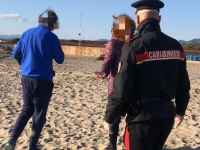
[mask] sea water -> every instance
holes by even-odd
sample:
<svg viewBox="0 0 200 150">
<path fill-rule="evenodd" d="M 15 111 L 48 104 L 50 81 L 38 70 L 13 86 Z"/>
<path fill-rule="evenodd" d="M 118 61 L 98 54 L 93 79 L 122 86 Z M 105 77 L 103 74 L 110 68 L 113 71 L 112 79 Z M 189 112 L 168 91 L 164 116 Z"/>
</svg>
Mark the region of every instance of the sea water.
<svg viewBox="0 0 200 150">
<path fill-rule="evenodd" d="M 200 61 L 200 53 L 189 52 L 185 52 L 187 60 L 196 61 Z"/>
</svg>

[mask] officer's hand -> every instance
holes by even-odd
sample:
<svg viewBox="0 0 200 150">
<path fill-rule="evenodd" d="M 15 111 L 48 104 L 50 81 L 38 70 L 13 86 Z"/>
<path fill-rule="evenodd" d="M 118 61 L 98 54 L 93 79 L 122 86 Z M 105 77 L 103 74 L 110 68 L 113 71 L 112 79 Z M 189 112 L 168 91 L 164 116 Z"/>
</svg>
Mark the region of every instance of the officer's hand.
<svg viewBox="0 0 200 150">
<path fill-rule="evenodd" d="M 112 124 L 108 124 L 105 120 L 104 122 L 104 129 L 108 132 L 110 133 L 108 134 L 113 134 L 112 128 Z"/>
<path fill-rule="evenodd" d="M 106 74 L 103 72 L 99 72 L 97 71 L 93 73 L 96 75 L 97 75 L 96 78 L 101 79 L 102 79 L 106 78 Z"/>
<path fill-rule="evenodd" d="M 184 116 L 179 116 L 181 115 L 176 114 L 175 119 L 175 123 L 174 128 L 177 128 L 182 122 L 184 118 Z"/>
</svg>

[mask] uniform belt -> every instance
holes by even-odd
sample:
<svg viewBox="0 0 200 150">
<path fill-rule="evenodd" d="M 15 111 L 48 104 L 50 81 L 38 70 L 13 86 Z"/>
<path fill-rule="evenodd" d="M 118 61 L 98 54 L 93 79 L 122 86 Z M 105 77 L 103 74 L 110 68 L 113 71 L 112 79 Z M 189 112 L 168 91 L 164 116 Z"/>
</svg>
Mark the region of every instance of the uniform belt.
<svg viewBox="0 0 200 150">
<path fill-rule="evenodd" d="M 144 105 L 158 102 L 164 101 L 164 100 L 157 97 L 153 98 L 141 99 L 139 101 L 140 105 Z"/>
</svg>

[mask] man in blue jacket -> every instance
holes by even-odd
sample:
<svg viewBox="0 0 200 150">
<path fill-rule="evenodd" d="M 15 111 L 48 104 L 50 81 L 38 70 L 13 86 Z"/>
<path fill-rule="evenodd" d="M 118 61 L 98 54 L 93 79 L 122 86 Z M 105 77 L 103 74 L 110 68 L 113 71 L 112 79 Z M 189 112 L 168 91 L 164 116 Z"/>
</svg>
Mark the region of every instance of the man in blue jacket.
<svg viewBox="0 0 200 150">
<path fill-rule="evenodd" d="M 46 121 L 46 115 L 52 92 L 54 84 L 52 80 L 55 75 L 53 68 L 52 62 L 53 58 L 58 64 L 62 64 L 64 60 L 64 54 L 61 48 L 59 40 L 57 36 L 53 33 L 51 31 L 58 28 L 58 17 L 53 10 L 47 10 L 39 16 L 38 21 L 39 25 L 24 32 L 21 37 L 18 43 L 13 52 L 13 57 L 17 60 L 21 67 L 22 83 L 23 107 L 21 112 L 16 122 L 12 131 L 11 136 L 8 142 L 3 146 L 3 150 L 14 150 L 17 140 L 20 135 L 25 127 L 30 118 L 33 116 L 32 134 L 30 138 L 29 146 L 29 150 L 38 150 L 37 145 L 40 134 Z M 43 16 L 46 15 L 46 17 Z"/>
</svg>

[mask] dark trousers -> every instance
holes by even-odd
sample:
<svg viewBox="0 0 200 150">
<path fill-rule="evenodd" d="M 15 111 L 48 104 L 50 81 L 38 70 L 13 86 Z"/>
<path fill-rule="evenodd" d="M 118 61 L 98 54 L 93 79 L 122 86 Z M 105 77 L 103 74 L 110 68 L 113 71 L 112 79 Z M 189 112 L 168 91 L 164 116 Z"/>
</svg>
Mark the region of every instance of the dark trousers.
<svg viewBox="0 0 200 150">
<path fill-rule="evenodd" d="M 124 142 L 126 149 L 127 150 L 162 150 L 166 140 L 171 131 L 173 127 L 174 122 L 174 118 L 165 118 L 167 119 L 162 119 L 147 121 L 138 122 L 134 123 L 133 122 L 127 123 L 125 132 L 124 137 Z"/>
<path fill-rule="evenodd" d="M 119 130 L 119 124 L 121 120 L 121 116 L 119 116 L 114 122 L 112 125 L 112 128 L 113 134 L 109 134 L 109 139 L 110 145 L 116 145 L 117 142 L 117 138 Z"/>
<path fill-rule="evenodd" d="M 23 107 L 21 112 L 17 119 L 13 129 L 12 132 L 11 137 L 18 139 L 18 138 L 22 132 L 30 118 L 33 116 L 32 134 L 30 138 L 29 146 L 31 147 L 35 147 L 38 142 L 39 137 L 43 127 L 46 121 L 46 115 L 51 96 L 52 96 L 53 85 L 53 81 L 39 79 L 25 76 L 22 76 L 22 87 L 23 103 Z"/>
</svg>

